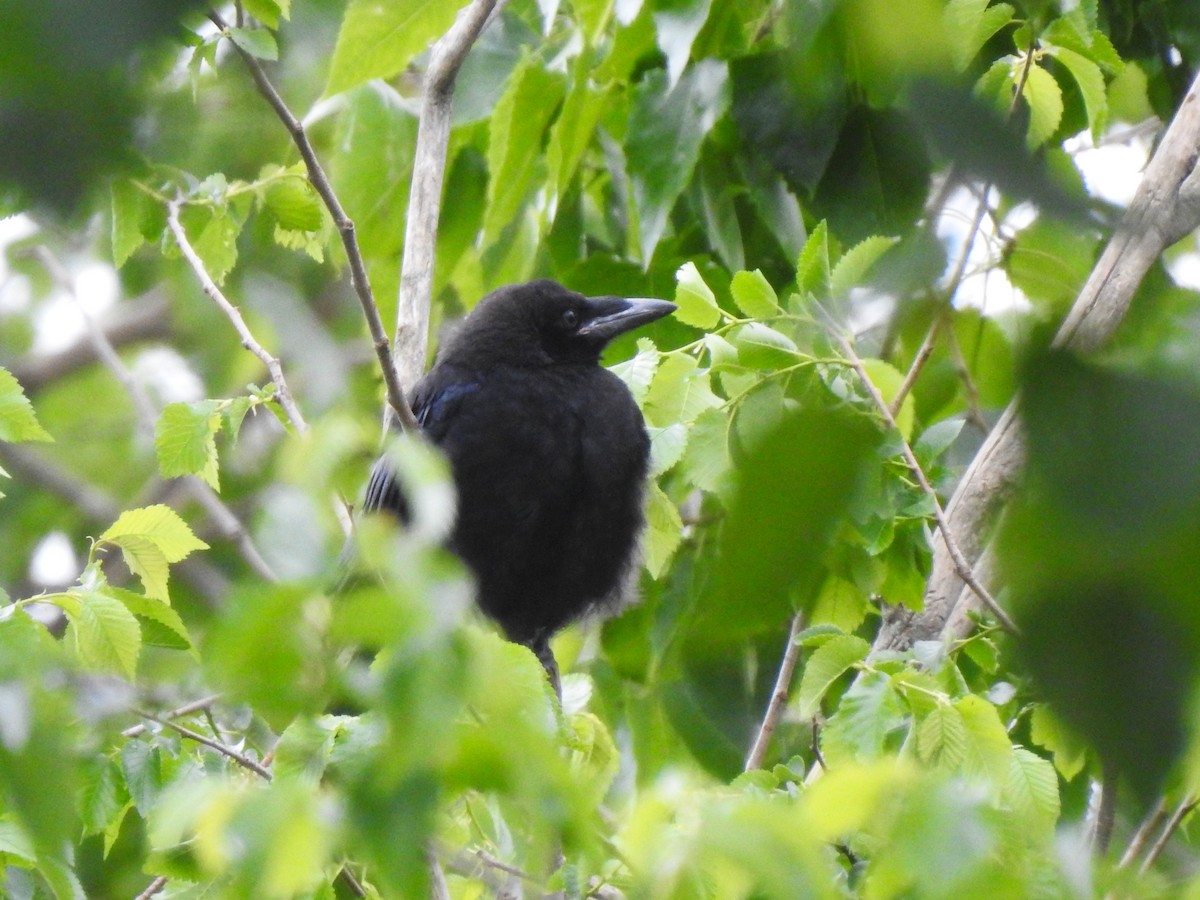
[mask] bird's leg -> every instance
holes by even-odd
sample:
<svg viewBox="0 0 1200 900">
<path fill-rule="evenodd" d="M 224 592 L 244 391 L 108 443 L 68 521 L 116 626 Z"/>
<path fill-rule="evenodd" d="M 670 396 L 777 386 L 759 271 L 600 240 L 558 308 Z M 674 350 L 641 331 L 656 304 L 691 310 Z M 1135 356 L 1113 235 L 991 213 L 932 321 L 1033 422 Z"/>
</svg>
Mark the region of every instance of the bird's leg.
<svg viewBox="0 0 1200 900">
<path fill-rule="evenodd" d="M 551 649 L 548 636 L 544 633 L 540 633 L 527 644 L 543 666 L 560 705 L 562 701 L 562 692 L 559 671 L 556 660 Z"/>
</svg>

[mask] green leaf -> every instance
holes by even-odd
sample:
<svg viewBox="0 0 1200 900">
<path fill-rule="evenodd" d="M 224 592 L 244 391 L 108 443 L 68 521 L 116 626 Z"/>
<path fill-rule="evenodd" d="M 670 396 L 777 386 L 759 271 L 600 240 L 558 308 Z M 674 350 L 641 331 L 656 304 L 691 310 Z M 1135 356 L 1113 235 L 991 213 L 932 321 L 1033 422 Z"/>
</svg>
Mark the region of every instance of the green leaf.
<svg viewBox="0 0 1200 900">
<path fill-rule="evenodd" d="M 194 647 L 185 625 L 176 611 L 160 600 L 130 591 L 109 586 L 105 592 L 120 600 L 125 606 L 138 620 L 142 630 L 142 640 L 144 644 L 194 652 Z"/>
<path fill-rule="evenodd" d="M 119 760 L 115 758 L 102 758 L 88 771 L 80 797 L 80 812 L 85 834 L 93 835 L 106 832 L 115 821 L 119 822 L 123 818 L 126 806 L 130 799 Z"/>
<path fill-rule="evenodd" d="M 866 359 L 861 362 L 871 382 L 889 405 L 897 395 L 905 377 L 890 364 L 878 359 Z M 902 402 L 899 410 L 894 416 L 901 435 L 906 441 L 910 438 L 915 418 L 915 404 L 911 390 Z"/>
<path fill-rule="evenodd" d="M 830 276 L 830 293 L 836 297 L 844 296 L 854 287 L 861 285 L 872 266 L 892 247 L 897 243 L 897 238 L 878 236 L 870 236 L 860 242 L 843 254 L 834 267 Z"/>
<path fill-rule="evenodd" d="M 1022 95 L 1031 110 L 1027 143 L 1031 150 L 1043 145 L 1056 131 L 1061 121 L 1064 107 L 1061 89 L 1052 75 L 1042 67 L 1034 64 L 1029 69 L 1022 91 Z"/>
<path fill-rule="evenodd" d="M 297 175 L 279 178 L 270 182 L 264 192 L 264 203 L 276 220 L 281 228 L 288 230 L 312 232 L 320 229 L 323 221 L 323 207 L 315 191 L 306 178 Z"/>
<path fill-rule="evenodd" d="M 272 61 L 278 60 L 278 48 L 273 34 L 266 29 L 233 27 L 229 29 L 229 37 L 239 48 L 255 58 Z"/>
<path fill-rule="evenodd" d="M 189 242 L 204 264 L 209 274 L 218 285 L 223 284 L 225 278 L 235 265 L 238 257 L 237 239 L 241 231 L 242 223 L 224 208 L 209 209 L 197 206 L 188 206 L 183 209 L 181 217 Z"/>
<path fill-rule="evenodd" d="M 731 282 L 731 293 L 736 306 L 746 315 L 754 318 L 765 319 L 776 315 L 781 311 L 776 293 L 760 270 L 756 269 L 752 271 L 740 271 L 735 274 Z"/>
<path fill-rule="evenodd" d="M 122 747 L 120 760 L 125 782 L 131 798 L 139 814 L 145 819 L 155 807 L 164 784 L 162 750 L 145 740 L 131 739 Z"/>
<path fill-rule="evenodd" d="M 701 370 L 696 359 L 681 353 L 664 354 L 647 394 L 645 409 L 648 421 L 653 425 L 663 427 L 676 423 L 690 424 L 705 410 L 722 405 L 722 401 L 711 390 L 708 370 Z"/>
<path fill-rule="evenodd" d="M 686 324 L 705 329 L 712 328 L 720 322 L 721 312 L 714 294 L 704 280 L 694 263 L 689 261 L 681 266 L 676 273 L 676 283 L 675 302 L 679 308 L 673 314 L 676 319 Z"/>
<path fill-rule="evenodd" d="M 98 591 L 90 591 L 82 594 L 79 614 L 70 621 L 76 653 L 84 665 L 101 671 L 119 674 L 130 680 L 135 679 L 137 662 L 141 646 L 141 628 L 133 615 L 118 599 Z"/>
<path fill-rule="evenodd" d="M 850 582 L 835 576 L 831 576 L 826 579 L 814 604 L 810 617 L 815 627 L 828 626 L 844 632 L 854 631 L 863 621 L 871 609 L 866 592 Z"/>
<path fill-rule="evenodd" d="M 646 514 L 647 530 L 645 541 L 645 564 L 648 572 L 655 580 L 661 577 L 682 540 L 682 523 L 677 507 L 655 482 L 651 482 L 648 491 Z"/>
<path fill-rule="evenodd" d="M 169 562 L 173 563 L 181 561 L 194 551 L 208 549 L 208 545 L 194 536 L 190 528 L 176 512 L 168 506 L 158 504 L 124 512 L 108 530 L 101 535 L 101 540 L 109 540 L 119 544 L 127 536 L 143 537 L 157 546 Z"/>
<path fill-rule="evenodd" d="M 156 202 L 129 180 L 119 179 L 112 182 L 111 193 L 112 227 L 111 237 L 114 265 L 120 269 L 133 253 L 148 239 L 145 233 L 147 218 L 152 215 L 150 208 Z"/>
<path fill-rule="evenodd" d="M 983 778 L 997 793 L 1006 782 L 1009 776 L 1013 751 L 1013 747 L 995 707 L 982 698 L 975 695 L 967 695 L 954 702 L 955 709 L 961 714 L 965 731 L 965 735 L 962 769 L 965 774 Z"/>
<path fill-rule="evenodd" d="M 415 56 L 425 50 L 431 42 L 447 31 L 466 0 L 391 0 L 381 3 L 371 0 L 351 0 L 344 17 L 333 53 L 328 84 L 324 92 L 326 96 L 339 93 L 373 78 L 386 78 L 404 70 Z"/>
<path fill-rule="evenodd" d="M 865 659 L 870 651 L 870 645 L 864 640 L 854 635 L 842 634 L 833 637 L 817 648 L 809 658 L 805 665 L 798 695 L 799 716 L 803 719 L 812 718 L 819 710 L 824 695 L 837 679 L 857 663 Z"/>
<path fill-rule="evenodd" d="M 989 7 L 990 0 L 949 0 L 944 11 L 944 21 L 956 68 L 960 71 L 965 71 L 985 43 L 1001 28 L 1010 22 L 1014 15 L 1014 7 L 1004 2 Z"/>
<path fill-rule="evenodd" d="M 738 327 L 729 337 L 737 351 L 740 364 L 748 368 L 770 370 L 786 368 L 799 362 L 798 347 L 791 338 L 760 322 L 750 322 Z"/>
<path fill-rule="evenodd" d="M 1019 746 L 1013 750 L 1002 797 L 1007 806 L 1016 814 L 1017 820 L 1022 827 L 1048 835 L 1052 833 L 1060 812 L 1060 803 L 1057 778 L 1054 767 L 1046 760 Z"/>
<path fill-rule="evenodd" d="M 281 18 L 286 19 L 290 16 L 290 0 L 243 0 L 242 5 L 248 13 L 270 28 L 277 29 Z"/>
<path fill-rule="evenodd" d="M 16 378 L 4 368 L 0 366 L 0 441 L 14 442 L 25 441 L 52 441 L 53 439 L 39 424 L 33 409 Z"/>
<path fill-rule="evenodd" d="M 637 340 L 637 353 L 630 359 L 609 367 L 612 372 L 622 379 L 639 405 L 644 404 L 661 358 L 661 354 L 651 339 L 643 337 Z"/>
<path fill-rule="evenodd" d="M 899 731 L 905 722 L 907 710 L 888 677 L 878 672 L 867 672 L 859 676 L 842 697 L 835 712 L 830 717 L 820 736 L 822 749 L 826 760 L 833 770 L 857 761 L 866 762 L 882 757 L 888 744 L 889 736 Z"/>
<path fill-rule="evenodd" d="M 963 763 L 966 751 L 966 726 L 961 713 L 956 707 L 943 703 L 934 705 L 921 721 L 917 733 L 917 752 L 921 759 L 928 764 L 955 770 Z"/>
<path fill-rule="evenodd" d="M 798 289 L 802 292 L 821 298 L 828 296 L 830 289 L 830 259 L 827 224 L 823 219 L 811 232 L 800 253 L 797 263 L 796 281 Z"/>
<path fill-rule="evenodd" d="M 32 842 L 12 813 L 6 813 L 0 816 L 0 856 L 11 856 L 32 866 L 36 861 L 36 850 Z"/>
<path fill-rule="evenodd" d="M 591 84 L 586 74 L 580 74 L 567 93 L 560 112 L 550 130 L 546 153 L 547 166 L 550 174 L 550 183 L 559 197 L 565 194 L 603 114 L 607 109 L 613 93 L 609 85 L 599 89 Z"/>
<path fill-rule="evenodd" d="M 658 46 L 666 58 L 670 84 L 672 88 L 677 84 L 691 56 L 692 45 L 707 19 L 712 0 L 679 0 L 666 4 L 657 4 L 653 16 Z"/>
<path fill-rule="evenodd" d="M 648 430 L 651 444 L 650 471 L 651 477 L 656 477 L 668 471 L 676 465 L 682 457 L 688 441 L 688 429 L 683 423 L 676 423 L 662 428 L 650 426 Z"/>
<path fill-rule="evenodd" d="M 167 585 L 170 563 L 179 562 L 195 550 L 206 549 L 208 545 L 196 538 L 186 524 L 171 508 L 163 504 L 124 512 L 118 519 L 99 539 L 116 544 L 121 548 L 126 564 L 142 581 L 147 595 L 164 601 L 168 599 Z"/>
<path fill-rule="evenodd" d="M 729 423 L 727 413 L 720 408 L 710 408 L 700 414 L 689 429 L 688 440 L 681 466 L 681 470 L 688 483 L 703 490 L 721 495 L 727 494 L 732 488 L 732 465 L 728 441 Z"/>
<path fill-rule="evenodd" d="M 1116 120 L 1132 124 L 1141 123 L 1155 114 L 1149 98 L 1149 81 L 1145 71 L 1136 61 L 1128 61 L 1108 85 L 1108 104 L 1112 117 Z"/>
<path fill-rule="evenodd" d="M 214 400 L 193 403 L 172 402 L 164 408 L 156 424 L 155 447 L 161 474 L 166 478 L 197 474 L 215 490 L 219 490 L 218 475 L 218 459 L 215 436 L 222 423 Z"/>
<path fill-rule="evenodd" d="M 498 102 L 491 118 L 487 156 L 488 169 L 487 204 L 483 225 L 485 245 L 493 243 L 514 219 L 539 176 L 538 167 L 531 162 L 540 159 L 542 139 L 551 118 L 565 91 L 563 76 L 545 69 L 539 56 L 528 56 L 511 76 L 508 88 Z"/>
<path fill-rule="evenodd" d="M 1098 139 L 1108 122 L 1108 102 L 1104 78 L 1099 66 L 1091 60 L 1073 50 L 1062 47 L 1050 47 L 1047 51 L 1068 70 L 1078 86 L 1083 99 L 1088 118 L 1089 126 L 1094 139 Z"/>
<path fill-rule="evenodd" d="M 730 93 L 726 64 L 713 59 L 706 59 L 688 68 L 673 89 L 668 88 L 666 74 L 660 69 L 651 69 L 635 88 L 627 133 L 625 149 L 637 215 L 640 253 L 644 264 L 648 265 L 666 229 L 669 214 L 679 196 L 690 181 L 698 161 L 703 140 L 729 107 Z"/>
<path fill-rule="evenodd" d="M 1053 756 L 1055 768 L 1060 772 L 1065 781 L 1071 781 L 1083 770 L 1087 760 L 1087 746 L 1063 726 L 1047 705 L 1040 704 L 1034 708 L 1030 718 L 1030 734 L 1032 742 L 1048 750 Z"/>
</svg>

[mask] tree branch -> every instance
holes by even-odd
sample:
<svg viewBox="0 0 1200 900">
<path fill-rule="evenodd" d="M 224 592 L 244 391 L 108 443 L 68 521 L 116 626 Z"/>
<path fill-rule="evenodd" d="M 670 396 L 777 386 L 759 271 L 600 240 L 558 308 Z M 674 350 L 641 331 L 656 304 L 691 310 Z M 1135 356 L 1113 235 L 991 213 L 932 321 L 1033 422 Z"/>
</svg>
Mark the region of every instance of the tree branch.
<svg viewBox="0 0 1200 900">
<path fill-rule="evenodd" d="M 85 326 L 86 336 L 91 343 L 96 357 L 115 377 L 132 401 L 138 423 L 149 440 L 154 441 L 158 410 L 142 384 L 121 358 L 105 333 L 88 313 L 79 299 L 72 276 L 52 252 L 45 246 L 39 246 L 33 252 L 53 278 L 74 302 Z M 194 475 L 183 478 L 189 492 L 203 507 L 221 534 L 234 545 L 245 560 L 258 575 L 270 581 L 277 580 L 275 574 L 258 549 L 245 526 L 206 483 Z"/>
<path fill-rule="evenodd" d="M 212 694 L 188 703 L 162 714 L 161 719 L 176 719 L 208 708 L 220 699 L 221 694 Z M 126 729 L 121 732 L 122 737 L 129 738 L 136 737 L 148 730 L 146 724 L 139 724 Z"/>
<path fill-rule="evenodd" d="M 469 50 L 492 16 L 500 11 L 506 0 L 474 0 L 458 14 L 450 30 L 434 44 L 426 72 L 413 169 L 413 176 L 406 222 L 397 322 L 394 341 L 396 365 L 403 384 L 414 385 L 423 371 L 427 352 L 434 261 L 456 76 Z"/>
<path fill-rule="evenodd" d="M 1200 77 L 1195 80 L 1148 166 L 1137 192 L 1055 338 L 1055 345 L 1085 353 L 1106 343 L 1124 318 L 1134 293 L 1145 275 L 1166 248 L 1200 225 L 1200 173 L 1195 166 L 1200 145 Z M 979 606 L 959 570 L 956 554 L 978 559 L 997 511 L 1011 496 L 1024 459 L 1024 443 L 1017 424 L 1016 400 L 1004 412 L 962 478 L 947 510 L 949 531 L 962 553 L 954 554 L 944 532 L 935 537 L 932 568 L 921 613 L 898 612 L 887 621 L 874 642 L 876 649 L 904 649 L 917 640 L 941 638 L 953 641 L 971 628 L 970 612 Z"/>
<path fill-rule="evenodd" d="M 745 771 L 761 768 L 772 735 L 781 716 L 788 697 L 792 678 L 799 658 L 800 648 L 797 638 L 802 630 L 804 617 L 802 613 L 796 613 L 792 619 L 786 647 L 780 665 L 773 691 L 766 712 L 744 766 Z"/>
<path fill-rule="evenodd" d="M 185 738 L 209 747 L 234 761 L 235 763 L 269 781 L 273 779 L 272 773 L 259 763 L 218 741 L 180 725 L 169 719 L 165 719 L 148 712 L 134 709 L 133 712 L 140 717 L 159 724 L 175 731 Z"/>
<path fill-rule="evenodd" d="M 1142 862 L 1138 872 L 1145 874 L 1161 854 L 1172 836 L 1187 815 L 1191 813 L 1200 802 L 1194 797 L 1188 796 L 1178 805 L 1164 826 L 1162 831 Z"/>
<path fill-rule="evenodd" d="M 305 164 L 309 180 L 327 208 L 341 237 L 351 272 L 351 280 L 364 315 L 384 380 L 389 405 L 404 428 L 415 430 L 418 426 L 405 397 L 358 244 L 354 224 L 343 209 L 300 121 L 292 113 L 267 76 L 260 62 L 234 42 L 229 41 L 246 65 L 257 88 L 287 129 Z M 230 27 L 217 12 L 210 10 L 207 17 L 225 33 Z"/>
<path fill-rule="evenodd" d="M 956 573 L 971 589 L 1007 632 L 1017 634 L 1018 630 L 1015 624 L 976 577 L 954 538 L 949 522 L 936 493 L 907 441 L 900 432 L 886 401 L 875 386 L 852 345 L 831 322 L 834 339 L 858 375 L 887 425 L 899 435 L 902 455 L 922 491 L 932 501 L 935 520 L 949 553 Z"/>
</svg>

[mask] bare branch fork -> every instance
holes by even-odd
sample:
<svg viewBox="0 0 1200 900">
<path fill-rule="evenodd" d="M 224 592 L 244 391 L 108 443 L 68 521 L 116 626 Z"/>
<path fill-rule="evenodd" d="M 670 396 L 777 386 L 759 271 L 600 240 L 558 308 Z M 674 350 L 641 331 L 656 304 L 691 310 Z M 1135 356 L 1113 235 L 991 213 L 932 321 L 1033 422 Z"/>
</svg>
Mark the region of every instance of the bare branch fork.
<svg viewBox="0 0 1200 900">
<path fill-rule="evenodd" d="M 358 243 L 354 224 L 342 207 L 301 123 L 289 109 L 256 58 L 231 41 L 232 45 L 246 65 L 259 91 L 288 130 L 305 164 L 309 180 L 328 210 L 341 237 L 350 268 L 352 284 L 365 317 L 384 380 L 389 405 L 405 429 L 414 429 L 418 426 L 404 395 Z M 230 27 L 217 12 L 210 10 L 207 17 L 225 33 Z"/>
<path fill-rule="evenodd" d="M 1106 343 L 1126 316 L 1132 297 L 1148 270 L 1168 247 L 1200 225 L 1200 169 L 1196 168 L 1200 148 L 1200 76 L 1194 82 L 1147 167 L 1139 189 L 1055 338 L 1056 346 L 1086 353 Z M 1002 504 L 1010 497 L 1024 461 L 1024 440 L 1018 426 L 1016 401 L 1006 409 L 963 476 L 946 512 L 949 529 L 934 540 L 932 570 L 926 586 L 923 611 L 918 614 L 898 613 L 885 623 L 875 641 L 876 649 L 904 649 L 917 640 L 941 638 L 952 641 L 971 629 L 970 612 L 978 608 L 973 589 L 961 576 L 959 558 L 978 559 L 983 552 L 990 525 Z"/>
</svg>

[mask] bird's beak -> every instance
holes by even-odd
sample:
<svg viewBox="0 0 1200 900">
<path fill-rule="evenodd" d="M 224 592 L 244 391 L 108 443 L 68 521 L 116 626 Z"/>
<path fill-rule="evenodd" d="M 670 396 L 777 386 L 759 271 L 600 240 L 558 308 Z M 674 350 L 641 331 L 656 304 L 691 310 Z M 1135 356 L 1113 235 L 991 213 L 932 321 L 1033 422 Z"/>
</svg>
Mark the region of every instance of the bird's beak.
<svg viewBox="0 0 1200 900">
<path fill-rule="evenodd" d="M 677 308 L 675 304 L 664 300 L 644 298 L 625 298 L 609 296 L 587 298 L 594 314 L 577 330 L 577 335 L 607 341 L 623 333 L 666 316 Z"/>
</svg>

